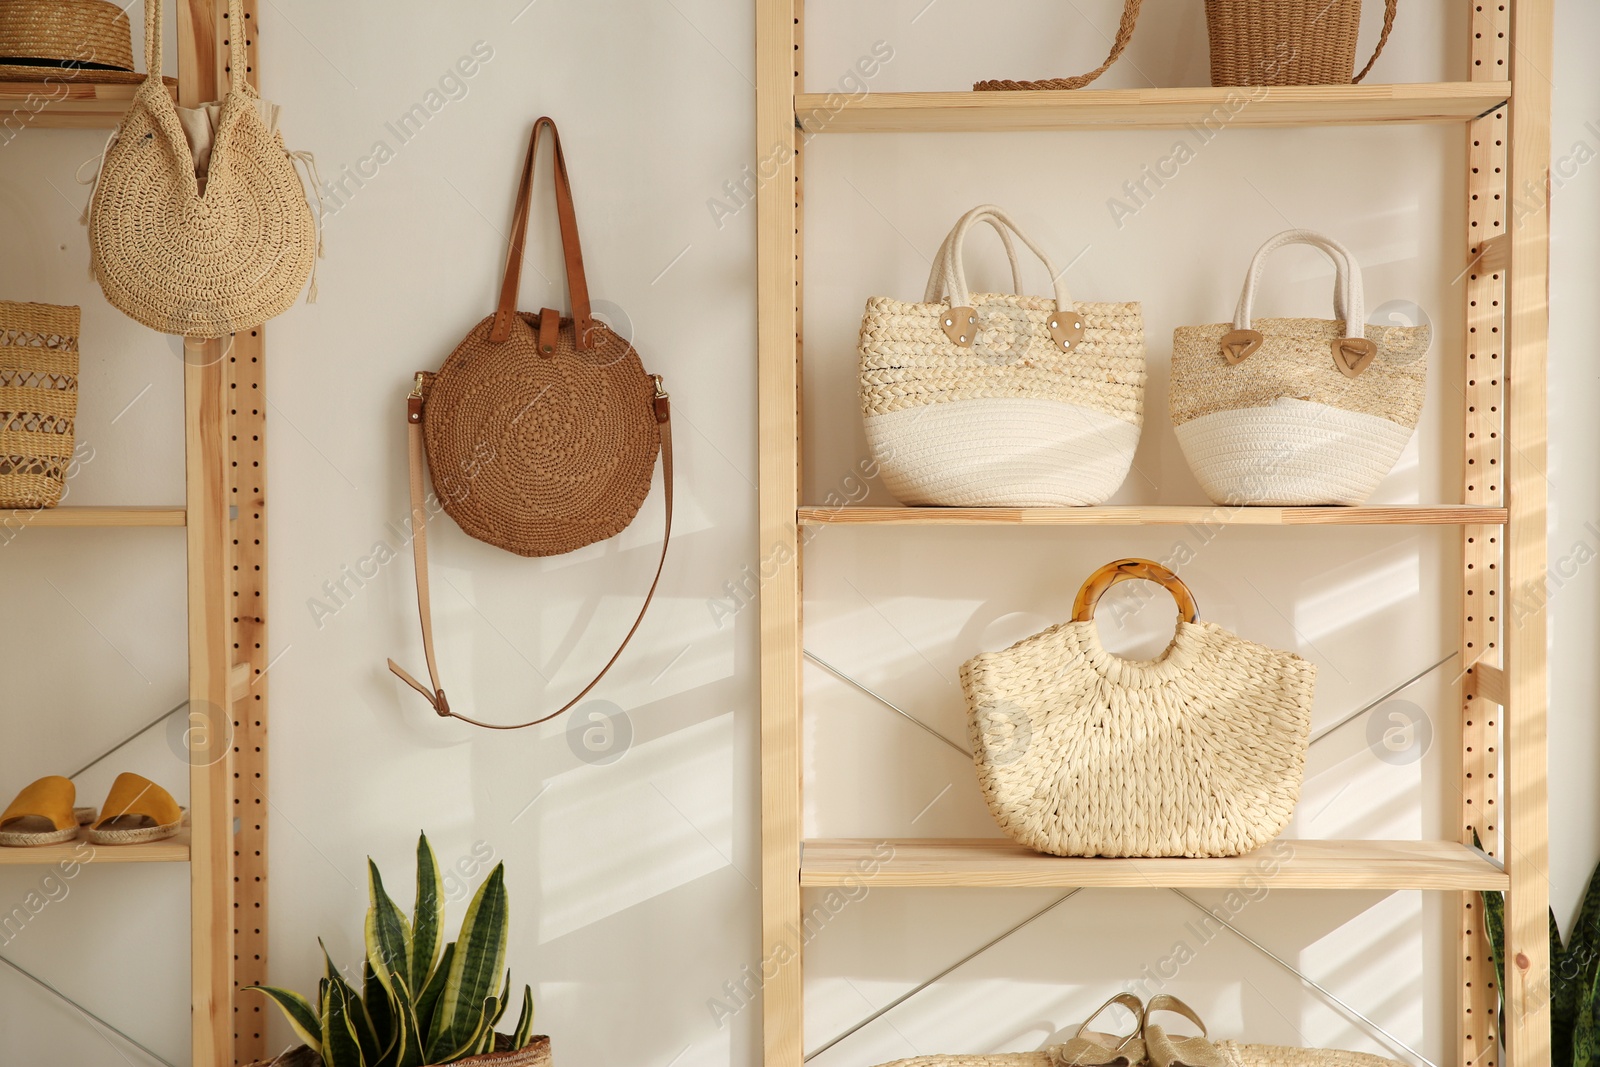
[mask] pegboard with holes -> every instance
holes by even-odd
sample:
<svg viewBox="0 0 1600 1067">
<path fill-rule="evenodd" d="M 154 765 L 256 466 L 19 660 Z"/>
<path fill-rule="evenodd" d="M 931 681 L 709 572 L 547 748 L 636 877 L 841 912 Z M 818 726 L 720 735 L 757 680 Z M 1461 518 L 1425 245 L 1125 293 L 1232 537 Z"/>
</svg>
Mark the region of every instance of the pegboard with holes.
<svg viewBox="0 0 1600 1067">
<path fill-rule="evenodd" d="M 1468 252 L 1471 263 L 1466 275 L 1466 355 L 1464 375 L 1463 503 L 1498 507 L 1505 498 L 1503 472 L 1506 396 L 1503 355 L 1506 318 L 1505 252 L 1508 215 L 1508 107 L 1503 106 L 1468 124 Z M 1470 844 L 1476 836 L 1489 856 L 1499 858 L 1500 705 L 1476 694 L 1483 666 L 1500 667 L 1504 527 L 1470 526 L 1463 529 L 1462 665 L 1465 670 L 1462 720 L 1461 841 Z M 1483 922 L 1481 897 L 1463 893 L 1459 906 L 1460 972 L 1458 998 L 1462 1015 L 1460 1061 L 1465 1067 L 1500 1067 L 1499 990 Z M 1472 75 L 1475 80 L 1504 80 L 1509 53 L 1509 13 L 1503 4 L 1475 4 L 1472 19 Z"/>
<path fill-rule="evenodd" d="M 232 705 L 234 788 L 233 1002 L 234 1064 L 248 1064 L 267 1057 L 268 1006 L 260 995 L 240 993 L 247 986 L 267 983 L 267 741 L 268 643 L 267 639 L 265 326 L 234 336 L 226 354 L 228 481 L 232 573 L 230 639 L 236 676 Z M 249 80 L 258 87 L 257 0 L 243 0 Z M 226 84 L 228 48 L 236 28 L 230 24 L 226 0 L 215 0 L 220 84 Z"/>
</svg>

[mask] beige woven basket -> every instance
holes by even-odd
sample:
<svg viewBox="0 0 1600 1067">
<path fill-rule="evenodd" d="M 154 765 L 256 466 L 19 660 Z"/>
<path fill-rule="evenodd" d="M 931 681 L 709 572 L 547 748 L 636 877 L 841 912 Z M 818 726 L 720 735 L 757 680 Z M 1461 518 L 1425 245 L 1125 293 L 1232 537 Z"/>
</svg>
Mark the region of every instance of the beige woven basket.
<svg viewBox="0 0 1600 1067">
<path fill-rule="evenodd" d="M 1048 257 L 997 208 L 986 206 L 969 211 L 957 224 L 941 248 L 921 304 L 880 297 L 868 301 L 859 336 L 860 392 L 867 437 L 887 488 L 903 504 L 953 506 L 1079 506 L 1104 502 L 1127 476 L 1141 432 L 1146 371 L 1141 310 L 1137 303 L 1075 303 Z M 1054 281 L 1054 298 L 970 293 L 961 261 L 966 232 L 981 221 L 1000 232 L 1012 265 L 1014 288 L 1021 289 L 1020 270 L 1008 231 L 1015 233 L 1046 265 Z"/>
<path fill-rule="evenodd" d="M 1246 853 L 1270 841 L 1287 826 L 1300 793 L 1317 668 L 1298 656 L 1245 640 L 1197 616 L 1191 595 L 1172 572 L 1152 561 L 1129 559 L 1100 568 L 1080 591 L 1071 620 L 997 652 L 980 654 L 961 666 L 961 680 L 969 711 L 969 732 L 982 793 L 1001 830 L 1035 851 L 1066 856 L 1228 856 Z M 1104 649 L 1093 616 L 1094 604 L 1109 585 L 1131 577 L 1157 581 L 1174 593 L 1181 610 L 1176 635 L 1166 651 L 1153 661 L 1128 661 Z"/>
<path fill-rule="evenodd" d="M 1344 84 L 1361 81 L 1371 70 L 1391 34 L 1399 0 L 1387 0 L 1382 35 L 1369 62 L 1352 78 L 1361 17 L 1361 0 L 1206 0 L 1212 86 Z"/>
<path fill-rule="evenodd" d="M 1360 269 L 1349 250 L 1331 238 L 1305 230 L 1290 230 L 1273 237 L 1255 254 L 1232 322 L 1185 327 L 1175 330 L 1169 402 L 1178 441 L 1203 490 L 1216 504 L 1283 506 L 1361 505 L 1397 463 L 1418 422 L 1424 402 L 1431 328 L 1367 325 Z M 1252 319 L 1254 293 L 1272 250 L 1294 243 L 1310 244 L 1331 256 L 1338 270 L 1334 319 Z"/>
<path fill-rule="evenodd" d="M 80 308 L 53 305 L 0 302 L 0 508 L 49 508 L 59 503 L 74 453 L 78 393 Z"/>
</svg>

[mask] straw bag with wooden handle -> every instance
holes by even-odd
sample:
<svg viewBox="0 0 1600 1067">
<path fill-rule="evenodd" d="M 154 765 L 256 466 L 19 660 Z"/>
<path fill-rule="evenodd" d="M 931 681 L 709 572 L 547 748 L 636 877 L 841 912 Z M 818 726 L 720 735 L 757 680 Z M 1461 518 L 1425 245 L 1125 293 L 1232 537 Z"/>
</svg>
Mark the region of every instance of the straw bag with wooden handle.
<svg viewBox="0 0 1600 1067">
<path fill-rule="evenodd" d="M 1253 258 L 1232 323 L 1182 327 L 1175 330 L 1170 391 L 1171 415 L 1182 450 L 1206 494 L 1219 505 L 1361 505 L 1394 466 L 1417 426 L 1424 400 L 1431 328 L 1367 325 L 1361 270 L 1350 251 L 1331 238 L 1305 230 L 1290 230 L 1269 239 Z M 1253 300 L 1270 252 L 1295 243 L 1317 246 L 1336 263 L 1335 319 L 1253 319 Z"/>
<path fill-rule="evenodd" d="M 1007 836 L 1037 851 L 1066 856 L 1228 856 L 1248 852 L 1271 840 L 1288 824 L 1300 794 L 1315 681 L 1315 666 L 1295 655 L 1245 640 L 1199 618 L 1193 597 L 1173 572 L 1150 560 L 1124 559 L 1095 571 L 1077 595 L 1072 619 L 999 652 L 979 654 L 960 668 L 979 780 L 991 812 Z M 1158 582 L 1173 594 L 1180 609 L 1176 635 L 1164 654 L 1152 661 L 1125 660 L 1103 648 L 1092 612 L 1109 586 L 1132 577 Z"/>
<path fill-rule="evenodd" d="M 245 25 L 240 0 L 229 0 L 230 83 L 223 102 L 196 109 L 177 109 L 162 79 L 162 0 L 148 0 L 146 16 L 147 75 L 104 155 L 88 215 L 92 269 L 110 303 L 143 325 L 162 332 L 197 338 L 214 338 L 254 327 L 292 307 L 311 277 L 320 242 L 305 186 L 276 126 L 276 109 L 264 104 L 247 80 Z"/>
<path fill-rule="evenodd" d="M 390 670 L 425 697 L 438 714 L 490 729 L 522 729 L 561 715 L 589 693 L 617 661 L 644 619 L 660 580 L 671 536 L 673 476 L 669 399 L 658 376 L 648 374 L 630 343 L 592 317 L 569 175 L 555 122 L 543 117 L 534 124 L 517 196 L 510 249 L 496 313 L 478 323 L 436 373 L 418 373 L 407 411 L 412 542 L 423 643 L 430 683 L 426 686 L 389 659 Z M 435 654 L 429 590 L 426 527 L 431 502 L 424 486 L 424 453 L 439 506 L 470 536 L 521 556 L 561 555 L 616 535 L 631 523 L 649 492 L 658 455 L 663 471 L 665 526 L 655 575 L 631 629 L 597 675 L 561 708 L 532 721 L 507 726 L 483 722 L 452 711 L 442 687 Z M 538 149 L 547 130 L 554 148 L 556 202 L 573 317 L 564 318 L 548 307 L 535 315 L 516 311 Z"/>
<path fill-rule="evenodd" d="M 921 304 L 877 296 L 868 301 L 859 335 L 860 391 L 867 438 L 888 489 L 904 504 L 959 506 L 1072 506 L 1098 504 L 1113 494 L 1128 474 L 1142 427 L 1145 368 L 1142 316 L 1139 303 L 1075 303 L 1049 258 L 999 208 L 983 206 L 966 213 L 941 246 Z M 962 263 L 966 232 L 982 221 L 1000 231 L 1012 263 L 1014 288 L 1022 288 L 1008 229 L 1045 263 L 1054 282 L 1054 298 L 970 293 Z"/>
</svg>

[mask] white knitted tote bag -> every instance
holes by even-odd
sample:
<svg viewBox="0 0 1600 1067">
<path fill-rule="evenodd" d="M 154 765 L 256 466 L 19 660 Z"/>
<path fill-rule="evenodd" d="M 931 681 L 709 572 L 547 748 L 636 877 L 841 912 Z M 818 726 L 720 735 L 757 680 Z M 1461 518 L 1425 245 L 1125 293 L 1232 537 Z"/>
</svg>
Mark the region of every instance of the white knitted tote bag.
<svg viewBox="0 0 1600 1067">
<path fill-rule="evenodd" d="M 1049 258 L 998 208 L 984 205 L 966 214 L 939 249 L 922 304 L 880 297 L 868 300 L 859 339 L 861 397 L 868 441 L 890 492 L 904 504 L 960 506 L 1073 506 L 1099 504 L 1112 495 L 1128 474 L 1142 426 L 1145 361 L 1142 315 L 1138 303 L 1074 303 Z M 962 264 L 965 235 L 977 222 L 988 222 L 1002 235 L 1012 266 L 1014 287 L 1020 290 L 1019 269 L 1007 230 L 1014 232 L 1045 264 L 1054 280 L 1055 299 L 969 293 Z"/>
<path fill-rule="evenodd" d="M 1198 618 L 1192 595 L 1172 571 L 1150 560 L 1124 559 L 1097 570 L 1078 593 L 1072 619 L 999 652 L 979 654 L 960 668 L 979 782 L 991 811 L 1005 834 L 1036 851 L 1068 856 L 1230 856 L 1250 851 L 1273 839 L 1289 822 L 1300 792 L 1315 683 L 1315 666 L 1291 653 L 1253 643 Z M 1152 661 L 1123 660 L 1101 646 L 1093 608 L 1106 588 L 1130 577 L 1156 581 L 1172 592 L 1180 607 L 1176 636 L 1163 655 Z"/>
<path fill-rule="evenodd" d="M 1215 503 L 1230 505 L 1357 505 L 1363 503 L 1394 466 L 1417 425 L 1424 399 L 1431 328 L 1366 325 L 1361 270 L 1348 249 L 1330 238 L 1306 230 L 1290 230 L 1271 238 L 1254 257 L 1232 323 L 1177 328 L 1175 332 L 1170 395 L 1171 414 L 1181 448 L 1203 489 Z M 1292 243 L 1310 244 L 1326 252 L 1336 263 L 1335 319 L 1252 319 L 1253 298 L 1269 252 Z"/>
</svg>

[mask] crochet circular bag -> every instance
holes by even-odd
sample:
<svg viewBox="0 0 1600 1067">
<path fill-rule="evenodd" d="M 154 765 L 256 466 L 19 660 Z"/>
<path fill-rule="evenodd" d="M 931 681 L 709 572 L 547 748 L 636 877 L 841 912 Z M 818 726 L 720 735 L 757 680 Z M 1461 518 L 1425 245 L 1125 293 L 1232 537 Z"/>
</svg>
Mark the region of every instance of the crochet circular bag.
<svg viewBox="0 0 1600 1067">
<path fill-rule="evenodd" d="M 671 535 L 673 479 L 669 400 L 659 377 L 647 373 L 632 344 L 592 317 L 569 177 L 556 123 L 543 117 L 534 124 L 518 192 L 510 248 L 497 311 L 477 324 L 435 374 L 419 373 L 407 407 L 413 547 L 424 648 L 431 685 L 424 685 L 390 659 L 390 670 L 426 697 L 437 713 L 491 729 L 518 729 L 554 718 L 579 702 L 615 664 L 641 623 L 659 583 Z M 422 467 L 424 451 L 440 507 L 471 537 L 524 557 L 561 555 L 616 535 L 633 521 L 649 492 L 658 455 L 662 463 L 665 510 L 664 532 L 655 575 L 635 623 L 597 676 L 563 707 L 539 719 L 509 727 L 482 722 L 452 711 L 440 683 L 434 647 L 428 586 L 425 495 Z M 556 204 L 573 315 L 565 319 L 549 307 L 530 315 L 516 310 L 539 143 L 546 130 L 553 141 Z"/>
<path fill-rule="evenodd" d="M 276 109 L 263 104 L 248 80 L 245 34 L 230 31 L 230 84 L 225 101 L 193 109 L 177 109 L 162 79 L 162 0 L 148 0 L 146 20 L 147 75 L 105 152 L 88 216 L 92 270 L 110 303 L 138 322 L 159 332 L 211 339 L 255 327 L 291 308 L 311 277 L 319 249 L 316 221 L 295 163 L 275 125 Z M 244 25 L 240 0 L 229 0 L 230 26 Z"/>
<path fill-rule="evenodd" d="M 1174 573 L 1152 560 L 1123 559 L 1101 568 L 1079 590 L 1071 620 L 1022 641 L 1004 651 L 980 654 L 961 666 L 961 679 L 969 710 L 969 731 L 983 795 L 1003 832 L 1039 852 L 1068 856 L 1229 856 L 1251 851 L 1278 835 L 1291 819 L 1303 778 L 1316 667 L 1298 656 L 1245 640 L 1212 623 L 1200 622 L 1193 597 Z M 1179 605 L 1178 629 L 1167 651 L 1153 661 L 1125 660 L 1102 647 L 1093 614 L 1098 599 L 1112 584 L 1134 578 L 1156 581 L 1171 592 Z"/>
</svg>

